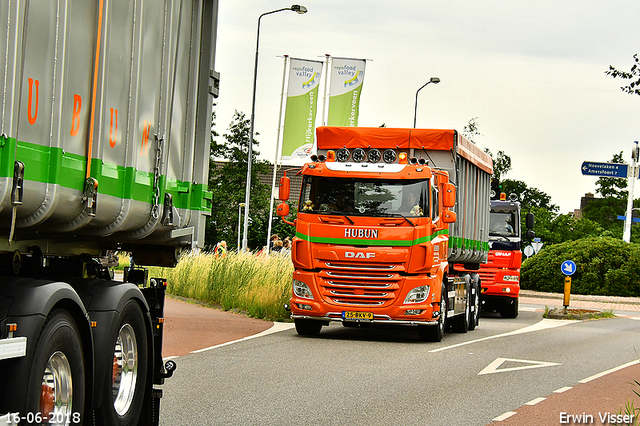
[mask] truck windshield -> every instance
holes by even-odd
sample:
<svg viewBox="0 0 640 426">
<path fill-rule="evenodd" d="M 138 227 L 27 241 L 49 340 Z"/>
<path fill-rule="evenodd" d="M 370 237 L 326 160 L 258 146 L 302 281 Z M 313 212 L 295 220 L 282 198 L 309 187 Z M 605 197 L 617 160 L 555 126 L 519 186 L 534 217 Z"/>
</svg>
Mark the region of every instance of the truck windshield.
<svg viewBox="0 0 640 426">
<path fill-rule="evenodd" d="M 423 217 L 429 216 L 429 180 L 399 180 L 338 178 L 311 176 L 304 176 L 299 206 L 299 212 L 305 213 L 324 214 L 337 213 L 358 216 L 390 216 Z"/>
<path fill-rule="evenodd" d="M 490 229 L 489 234 L 490 236 L 511 237 L 518 237 L 518 232 L 516 218 L 516 211 L 491 211 L 490 216 Z"/>
</svg>

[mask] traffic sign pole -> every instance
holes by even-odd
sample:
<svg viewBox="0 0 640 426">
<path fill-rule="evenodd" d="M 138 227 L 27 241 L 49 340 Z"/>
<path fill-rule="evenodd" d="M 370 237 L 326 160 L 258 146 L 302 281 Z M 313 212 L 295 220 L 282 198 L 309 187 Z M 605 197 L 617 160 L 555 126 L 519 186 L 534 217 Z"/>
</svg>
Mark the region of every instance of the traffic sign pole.
<svg viewBox="0 0 640 426">
<path fill-rule="evenodd" d="M 627 208 L 625 222 L 624 224 L 623 241 L 629 243 L 631 234 L 632 212 L 633 206 L 634 188 L 634 184 L 636 176 L 636 163 L 638 158 L 639 152 L 638 141 L 634 141 L 634 146 L 632 152 L 632 164 L 630 174 L 630 176 L 628 180 L 629 184 L 629 191 L 627 203 Z"/>
<path fill-rule="evenodd" d="M 570 303 L 571 280 L 571 279 L 570 275 L 565 277 L 564 286 L 564 299 L 563 303 L 564 307 L 564 311 L 565 315 L 567 313 L 567 309 Z"/>
</svg>

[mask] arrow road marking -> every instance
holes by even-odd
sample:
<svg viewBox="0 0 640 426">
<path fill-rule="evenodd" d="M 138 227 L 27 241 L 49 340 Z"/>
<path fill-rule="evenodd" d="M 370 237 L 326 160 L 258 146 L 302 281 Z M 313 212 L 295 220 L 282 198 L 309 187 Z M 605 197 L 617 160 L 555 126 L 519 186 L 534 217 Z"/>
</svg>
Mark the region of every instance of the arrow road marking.
<svg viewBox="0 0 640 426">
<path fill-rule="evenodd" d="M 506 358 L 497 358 L 480 372 L 478 375 L 497 373 L 520 370 L 560 365 L 559 363 L 555 363 L 539 361 L 523 360 L 512 359 Z M 506 361 L 527 364 L 520 366 L 516 367 L 504 368 L 499 368 L 503 363 L 508 362 Z"/>
<path fill-rule="evenodd" d="M 509 332 L 468 341 L 428 351 L 434 353 L 458 347 L 491 339 L 537 331 L 573 324 L 580 322 L 580 320 L 575 321 L 571 321 L 551 319 L 543 319 L 539 322 L 529 326 Z"/>
</svg>

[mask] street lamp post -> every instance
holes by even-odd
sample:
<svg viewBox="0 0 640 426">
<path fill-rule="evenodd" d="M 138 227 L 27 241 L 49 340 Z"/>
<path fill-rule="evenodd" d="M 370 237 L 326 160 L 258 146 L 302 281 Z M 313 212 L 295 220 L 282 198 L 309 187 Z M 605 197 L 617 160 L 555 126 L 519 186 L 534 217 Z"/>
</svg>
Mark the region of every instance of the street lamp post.
<svg viewBox="0 0 640 426">
<path fill-rule="evenodd" d="M 418 95 L 419 91 L 429 84 L 432 83 L 436 84 L 440 82 L 440 79 L 437 77 L 431 77 L 429 81 L 419 88 L 416 92 L 415 104 L 414 113 L 414 120 L 413 127 L 416 128 L 417 112 Z"/>
<path fill-rule="evenodd" d="M 237 244 L 237 248 L 238 252 L 240 251 L 241 229 L 240 231 L 241 223 L 241 210 L 244 206 L 245 208 L 245 203 L 239 203 L 238 208 L 238 219 Z"/>
<path fill-rule="evenodd" d="M 300 5 L 293 5 L 288 8 L 283 8 L 264 13 L 258 17 L 256 44 L 253 85 L 252 104 L 250 131 L 250 137 L 248 151 L 248 157 L 245 200 L 244 223 L 242 245 L 242 250 L 246 251 L 248 247 L 248 230 L 249 206 L 251 182 L 252 154 L 254 132 L 255 112 L 257 75 L 258 69 L 258 62 L 259 40 L 261 18 L 267 15 L 287 10 L 293 11 L 299 14 L 303 14 L 307 12 L 307 8 Z"/>
</svg>

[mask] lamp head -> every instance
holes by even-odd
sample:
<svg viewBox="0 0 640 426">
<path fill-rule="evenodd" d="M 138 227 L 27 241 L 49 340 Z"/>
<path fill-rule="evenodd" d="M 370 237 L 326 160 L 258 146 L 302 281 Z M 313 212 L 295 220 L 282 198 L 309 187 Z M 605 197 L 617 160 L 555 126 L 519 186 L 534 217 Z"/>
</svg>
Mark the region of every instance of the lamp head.
<svg viewBox="0 0 640 426">
<path fill-rule="evenodd" d="M 431 83 L 435 83 L 436 84 L 440 82 L 440 79 L 437 77 L 431 77 L 430 80 Z"/>
<path fill-rule="evenodd" d="M 292 11 L 294 11 L 299 14 L 303 14 L 307 12 L 307 8 L 305 6 L 297 5 L 292 5 L 291 8 Z"/>
</svg>

